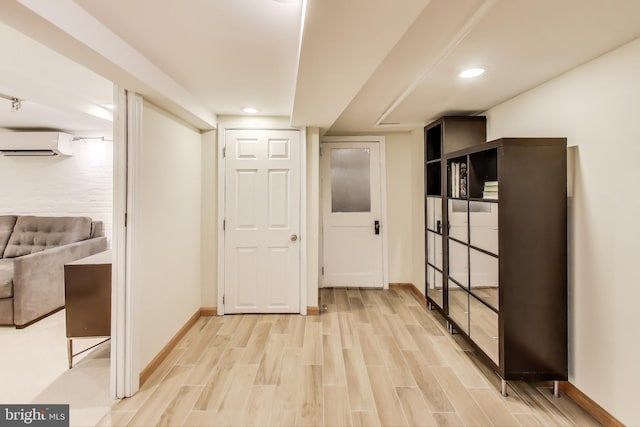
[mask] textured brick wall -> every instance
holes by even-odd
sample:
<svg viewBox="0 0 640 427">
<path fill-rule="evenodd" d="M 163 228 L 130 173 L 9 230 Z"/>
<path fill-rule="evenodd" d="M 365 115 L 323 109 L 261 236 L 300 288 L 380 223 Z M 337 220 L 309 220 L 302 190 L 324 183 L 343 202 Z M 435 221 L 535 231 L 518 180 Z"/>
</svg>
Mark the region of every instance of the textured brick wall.
<svg viewBox="0 0 640 427">
<path fill-rule="evenodd" d="M 87 140 L 73 142 L 73 157 L 7 157 L 0 155 L 0 214 L 25 214 L 47 216 L 88 216 L 96 220 L 104 221 L 106 234 L 110 242 L 112 234 L 112 193 L 113 165 L 112 142 Z"/>
</svg>

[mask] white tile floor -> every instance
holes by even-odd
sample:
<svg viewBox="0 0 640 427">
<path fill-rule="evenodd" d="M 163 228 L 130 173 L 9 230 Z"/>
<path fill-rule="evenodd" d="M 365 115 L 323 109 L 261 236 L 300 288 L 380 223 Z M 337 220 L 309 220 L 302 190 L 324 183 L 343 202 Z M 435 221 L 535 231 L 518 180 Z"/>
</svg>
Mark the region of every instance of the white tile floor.
<svg viewBox="0 0 640 427">
<path fill-rule="evenodd" d="M 62 310 L 24 329 L 19 330 L 12 327 L 0 327 L 0 403 L 7 404 L 36 403 L 70 403 L 70 425 L 75 426 L 94 426 L 110 408 L 113 402 L 109 397 L 109 358 L 110 346 L 108 342 L 74 358 L 74 369 L 68 369 L 65 323 L 65 312 Z M 101 339 L 74 339 L 74 352 L 78 352 L 103 340 Z"/>
</svg>

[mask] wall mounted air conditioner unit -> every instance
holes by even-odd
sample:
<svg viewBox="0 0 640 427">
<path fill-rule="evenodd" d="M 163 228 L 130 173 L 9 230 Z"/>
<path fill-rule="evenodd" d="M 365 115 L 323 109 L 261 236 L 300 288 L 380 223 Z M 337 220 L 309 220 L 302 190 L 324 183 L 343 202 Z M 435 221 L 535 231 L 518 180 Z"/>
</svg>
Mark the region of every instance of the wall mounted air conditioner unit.
<svg viewBox="0 0 640 427">
<path fill-rule="evenodd" d="M 41 132 L 0 132 L 0 154 L 7 156 L 55 156 L 59 155 L 68 156 L 72 156 L 72 150 L 71 143 L 73 136 L 67 133 L 50 131 L 43 131 Z"/>
</svg>

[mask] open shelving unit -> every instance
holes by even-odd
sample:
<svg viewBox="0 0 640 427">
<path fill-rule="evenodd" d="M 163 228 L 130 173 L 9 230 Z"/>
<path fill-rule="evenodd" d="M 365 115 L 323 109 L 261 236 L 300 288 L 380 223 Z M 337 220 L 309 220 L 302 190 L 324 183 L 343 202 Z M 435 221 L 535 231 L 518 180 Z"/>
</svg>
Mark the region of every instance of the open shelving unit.
<svg viewBox="0 0 640 427">
<path fill-rule="evenodd" d="M 462 334 L 503 380 L 503 394 L 506 394 L 506 380 L 553 380 L 557 390 L 558 381 L 566 380 L 568 375 L 567 332 L 567 305 L 566 138 L 506 138 L 485 143 L 471 144 L 461 149 L 452 151 L 445 149 L 447 132 L 441 132 L 440 177 L 434 178 L 427 169 L 431 163 L 427 155 L 425 173 L 426 184 L 427 298 L 429 308 L 439 310 L 446 319 L 450 332 Z M 425 133 L 425 144 L 429 144 L 429 125 Z M 440 192 L 429 192 L 439 186 Z"/>
<path fill-rule="evenodd" d="M 447 233 L 444 226 L 447 222 L 446 210 L 443 209 L 444 203 L 444 198 L 449 190 L 446 170 L 447 166 L 443 159 L 450 152 L 486 142 L 486 118 L 482 116 L 444 116 L 425 127 L 424 133 L 425 141 L 425 211 L 426 293 L 431 306 L 436 308 L 446 316 L 447 310 L 446 304 L 444 274 L 446 263 L 446 240 L 442 237 Z"/>
</svg>

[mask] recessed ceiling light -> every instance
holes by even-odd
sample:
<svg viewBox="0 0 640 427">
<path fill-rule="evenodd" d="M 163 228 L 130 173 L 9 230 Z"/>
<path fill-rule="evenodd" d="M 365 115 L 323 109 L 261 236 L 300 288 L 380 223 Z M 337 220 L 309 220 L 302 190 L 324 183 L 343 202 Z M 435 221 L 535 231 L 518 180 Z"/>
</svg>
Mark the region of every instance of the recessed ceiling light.
<svg viewBox="0 0 640 427">
<path fill-rule="evenodd" d="M 242 111 L 249 114 L 255 114 L 259 112 L 260 111 L 256 108 L 252 107 L 244 107 L 243 106 Z"/>
<path fill-rule="evenodd" d="M 484 74 L 485 70 L 484 68 L 474 67 L 476 68 L 470 68 L 460 72 L 458 76 L 461 78 L 466 79 L 477 77 L 483 74 Z"/>
</svg>

